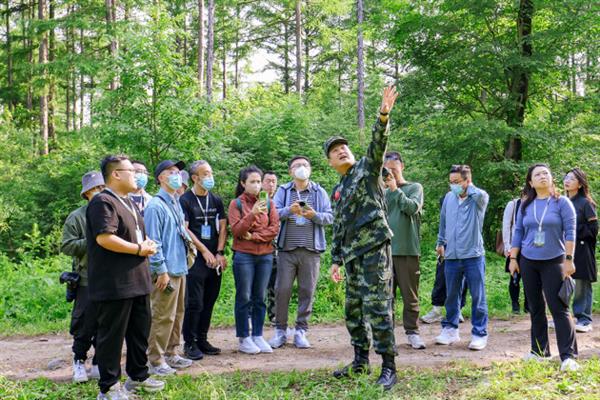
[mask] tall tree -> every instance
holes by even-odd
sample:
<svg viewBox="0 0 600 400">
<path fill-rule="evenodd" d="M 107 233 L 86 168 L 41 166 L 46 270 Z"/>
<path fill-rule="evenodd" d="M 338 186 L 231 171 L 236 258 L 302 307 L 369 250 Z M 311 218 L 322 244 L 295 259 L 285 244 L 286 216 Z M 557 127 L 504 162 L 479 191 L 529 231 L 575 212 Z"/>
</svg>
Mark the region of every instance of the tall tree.
<svg viewBox="0 0 600 400">
<path fill-rule="evenodd" d="M 197 33 L 198 37 L 197 42 L 198 53 L 197 58 L 197 68 L 198 90 L 198 96 L 202 95 L 204 72 L 204 0 L 197 0 L 198 12 L 198 28 Z"/>
<path fill-rule="evenodd" d="M 364 64 L 364 50 L 363 27 L 364 15 L 363 0 L 357 0 L 357 23 L 358 21 L 357 30 L 357 102 L 358 122 L 358 126 L 361 131 L 365 128 L 364 92 L 365 91 L 364 76 L 365 67 Z"/>
<path fill-rule="evenodd" d="M 40 95 L 39 105 L 40 137 L 42 141 L 41 149 L 42 155 L 47 155 L 49 151 L 48 142 L 48 94 L 47 81 L 48 45 L 48 38 L 46 28 L 41 26 L 41 30 L 39 48 L 39 63 L 42 67 L 41 72 L 41 77 L 43 85 Z M 47 20 L 46 5 L 46 0 L 38 0 L 38 17 L 39 21 L 43 22 Z"/>
<path fill-rule="evenodd" d="M 214 0 L 209 0 L 208 3 L 207 33 L 207 56 L 206 79 L 206 95 L 208 102 L 212 102 L 213 67 L 214 65 L 214 24 L 215 8 L 215 4 Z"/>
<path fill-rule="evenodd" d="M 9 110 L 13 110 L 15 105 L 14 92 L 13 85 L 14 87 L 13 78 L 13 63 L 11 31 L 10 21 L 11 13 L 10 0 L 5 0 L 5 20 L 6 38 L 7 78 L 7 95 Z"/>
<path fill-rule="evenodd" d="M 302 39 L 302 9 L 301 11 L 302 1 L 300 0 L 296 0 L 295 11 L 295 28 L 296 50 L 296 91 L 300 96 L 302 92 Z"/>
<path fill-rule="evenodd" d="M 116 0 L 105 0 L 106 24 L 108 34 L 110 38 L 110 42 L 109 51 L 111 56 L 113 60 L 117 57 L 118 45 L 115 28 L 116 20 Z M 117 87 L 117 76 L 113 75 L 110 82 L 110 90 L 115 90 Z"/>
</svg>

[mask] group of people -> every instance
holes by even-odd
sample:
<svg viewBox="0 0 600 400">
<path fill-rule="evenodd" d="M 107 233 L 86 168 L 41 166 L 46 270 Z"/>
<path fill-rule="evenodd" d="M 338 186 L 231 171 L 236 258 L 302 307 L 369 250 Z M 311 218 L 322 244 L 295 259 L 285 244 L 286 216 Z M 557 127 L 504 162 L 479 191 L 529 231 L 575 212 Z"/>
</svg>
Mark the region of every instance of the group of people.
<svg viewBox="0 0 600 400">
<path fill-rule="evenodd" d="M 217 355 L 222 351 L 208 341 L 212 312 L 220 291 L 222 275 L 229 265 L 225 253 L 230 230 L 233 240 L 233 273 L 235 284 L 235 328 L 240 353 L 270 353 L 291 341 L 299 349 L 312 347 L 307 335 L 323 253 L 328 249 L 324 227 L 332 225 L 331 280 L 346 281 L 345 319 L 355 356 L 351 363 L 333 372 L 337 379 L 370 372 L 369 351 L 372 342 L 376 353 L 382 356 L 382 368 L 377 383 L 389 390 L 396 382 L 393 300 L 399 286 L 403 304 L 403 324 L 407 343 L 416 350 L 427 347 L 419 335 L 420 222 L 423 205 L 423 186 L 403 178 L 404 160 L 399 152 L 387 151 L 389 116 L 398 94 L 392 86 L 385 89 L 367 155 L 356 161 L 345 137 L 333 136 L 323 144 L 329 165 L 341 176 L 330 197 L 322 186 L 310 179 L 312 171 L 311 159 L 301 155 L 292 157 L 287 164 L 291 180 L 279 186 L 277 174 L 251 166 L 240 171 L 234 198 L 226 211 L 222 199 L 211 191 L 216 184 L 210 163 L 198 159 L 187 168 L 182 161 L 164 160 L 155 167 L 153 176 L 160 190 L 152 197 L 145 190 L 150 175 L 145 164 L 117 154 L 102 159 L 100 170 L 83 175 L 81 195 L 88 203 L 71 213 L 65 223 L 61 251 L 73 257 L 73 270 L 79 277 L 70 331 L 73 336 L 73 381 L 78 382 L 99 378 L 99 399 L 128 399 L 128 393 L 135 390 L 160 391 L 165 382 L 149 377 L 170 375 L 207 355 Z M 521 198 L 508 204 L 505 219 L 510 226 L 505 233 L 507 268 L 511 275 L 510 292 L 518 310 L 518 280 L 522 278 L 532 323 L 530 359 L 550 356 L 545 303 L 551 308 L 564 369 L 577 369 L 575 331 L 567 305 L 558 294 L 564 278 L 576 273 L 574 312 L 579 332 L 591 329 L 591 282 L 595 281 L 594 251 L 598 225 L 585 174 L 577 168 L 566 174 L 564 182 L 568 197 L 557 195 L 548 166 L 539 163 L 530 168 Z M 435 343 L 447 346 L 460 340 L 458 329 L 468 288 L 472 299 L 472 335 L 469 349 L 484 350 L 488 337 L 488 314 L 485 289 L 485 255 L 482 230 L 489 194 L 474 185 L 468 165 L 453 165 L 449 173 L 450 190 L 442 200 L 437 248 L 438 261 L 432 311 L 420 319 L 429 323 L 441 320 L 441 332 Z M 298 288 L 298 307 L 294 329 L 288 322 L 288 312 L 294 281 Z M 127 342 L 126 382 L 120 386 L 122 342 Z M 267 317 L 274 325 L 274 335 L 267 341 L 262 331 Z M 93 345 L 95 350 L 89 375 L 86 367 L 87 353 Z M 590 268 L 579 268 L 584 259 Z M 442 319 L 441 306 L 447 310 Z"/>
</svg>

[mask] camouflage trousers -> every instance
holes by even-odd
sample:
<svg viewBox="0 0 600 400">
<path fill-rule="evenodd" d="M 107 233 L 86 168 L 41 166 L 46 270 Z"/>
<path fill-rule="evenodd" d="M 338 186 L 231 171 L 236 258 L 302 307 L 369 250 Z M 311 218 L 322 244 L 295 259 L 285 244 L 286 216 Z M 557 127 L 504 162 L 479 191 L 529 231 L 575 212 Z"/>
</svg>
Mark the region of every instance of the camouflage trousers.
<svg viewBox="0 0 600 400">
<path fill-rule="evenodd" d="M 372 335 L 375 352 L 382 355 L 395 355 L 395 345 L 393 311 L 393 269 L 390 243 L 386 241 L 384 245 L 373 248 L 366 253 L 352 260 L 345 264 L 346 276 L 346 302 L 345 306 L 346 326 L 351 337 L 352 345 L 366 350 L 370 349 L 370 331 Z"/>
</svg>

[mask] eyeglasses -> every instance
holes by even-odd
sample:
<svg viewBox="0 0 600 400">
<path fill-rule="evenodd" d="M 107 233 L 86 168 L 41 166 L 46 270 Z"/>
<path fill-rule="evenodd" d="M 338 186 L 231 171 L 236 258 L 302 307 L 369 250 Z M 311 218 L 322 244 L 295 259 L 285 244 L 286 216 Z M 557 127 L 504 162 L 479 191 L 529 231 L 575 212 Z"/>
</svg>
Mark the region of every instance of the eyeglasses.
<svg viewBox="0 0 600 400">
<path fill-rule="evenodd" d="M 140 174 L 149 175 L 148 171 L 139 169 L 136 169 L 135 172 L 136 174 Z"/>
</svg>

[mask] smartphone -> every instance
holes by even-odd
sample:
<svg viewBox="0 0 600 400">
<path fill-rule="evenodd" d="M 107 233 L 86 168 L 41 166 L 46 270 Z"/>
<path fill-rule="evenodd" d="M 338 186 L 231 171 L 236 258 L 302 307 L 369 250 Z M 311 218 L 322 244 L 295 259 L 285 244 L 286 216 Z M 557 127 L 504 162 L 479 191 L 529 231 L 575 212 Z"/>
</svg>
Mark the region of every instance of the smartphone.
<svg viewBox="0 0 600 400">
<path fill-rule="evenodd" d="M 305 208 L 307 204 L 306 203 L 305 201 L 299 201 L 298 204 L 300 207 Z"/>
<path fill-rule="evenodd" d="M 260 200 L 265 202 L 266 204 L 269 200 L 269 194 L 267 192 L 261 191 L 259 197 Z"/>
</svg>

